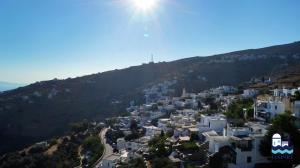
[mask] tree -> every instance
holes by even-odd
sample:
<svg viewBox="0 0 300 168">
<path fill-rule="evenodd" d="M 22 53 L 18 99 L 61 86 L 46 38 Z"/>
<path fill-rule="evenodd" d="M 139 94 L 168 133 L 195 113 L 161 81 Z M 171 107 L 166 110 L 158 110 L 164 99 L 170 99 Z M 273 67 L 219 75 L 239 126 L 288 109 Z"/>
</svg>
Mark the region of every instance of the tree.
<svg viewBox="0 0 300 168">
<path fill-rule="evenodd" d="M 194 142 L 186 142 L 182 143 L 182 144 L 179 149 L 182 151 L 198 151 L 200 149 L 198 145 Z"/>
<path fill-rule="evenodd" d="M 140 136 L 138 132 L 134 132 L 128 135 L 126 135 L 124 139 L 127 141 L 129 141 L 140 138 Z"/>
<path fill-rule="evenodd" d="M 46 149 L 44 147 L 36 145 L 34 145 L 34 146 L 30 148 L 28 152 L 31 154 L 38 153 L 40 153 L 44 151 Z"/>
<path fill-rule="evenodd" d="M 191 136 L 191 141 L 198 141 L 199 139 L 199 137 L 197 133 L 192 133 Z"/>
<path fill-rule="evenodd" d="M 292 97 L 292 101 L 295 101 L 300 100 L 300 92 L 298 91 L 296 91 L 294 96 Z"/>
<path fill-rule="evenodd" d="M 218 152 L 211 157 L 209 161 L 209 167 L 212 168 L 222 168 L 227 167 L 227 164 L 230 163 L 235 163 L 236 153 L 230 146 L 224 146 L 219 149 L 219 152 Z"/>
<path fill-rule="evenodd" d="M 130 125 L 131 132 L 132 131 L 137 131 L 138 127 L 137 121 L 135 120 L 131 120 Z"/>
<path fill-rule="evenodd" d="M 57 139 L 54 139 L 54 138 L 50 140 L 50 146 L 56 145 L 58 143 Z"/>
<path fill-rule="evenodd" d="M 247 113 L 248 117 L 251 116 L 253 116 L 253 111 L 254 111 L 252 106 L 254 102 L 253 101 L 252 99 L 242 99 L 235 102 L 234 102 L 228 107 L 228 111 L 226 112 L 226 116 L 229 118 L 240 119 L 244 119 L 244 110 L 242 109 L 247 109 Z"/>
<path fill-rule="evenodd" d="M 71 123 L 70 125 L 71 131 L 77 133 L 85 131 L 87 128 L 88 130 L 89 123 L 85 120 L 81 121 L 83 122 Z"/>
<path fill-rule="evenodd" d="M 213 97 L 207 97 L 206 99 L 205 97 L 203 101 L 206 105 L 207 103 L 210 107 L 210 109 L 217 110 L 218 109 L 218 105 L 215 101 L 215 98 Z"/>
<path fill-rule="evenodd" d="M 147 167 L 143 159 L 144 158 L 138 158 L 131 160 L 129 163 L 128 168 L 146 168 Z"/>
<path fill-rule="evenodd" d="M 148 144 L 150 148 L 150 155 L 157 157 L 164 157 L 168 156 L 171 152 L 171 147 L 165 145 L 166 139 L 166 137 L 157 136 L 150 140 Z"/>
<path fill-rule="evenodd" d="M 87 151 L 91 152 L 91 158 L 88 162 L 90 163 L 88 164 L 92 164 L 102 155 L 104 148 L 103 144 L 101 142 L 100 138 L 95 136 L 89 136 L 91 137 L 87 137 L 83 142 L 83 150 L 87 152 Z"/>
<path fill-rule="evenodd" d="M 164 131 L 162 129 L 160 136 L 160 137 L 164 137 L 165 135 Z"/>
<path fill-rule="evenodd" d="M 107 139 L 110 139 L 108 140 L 114 143 L 117 143 L 117 139 L 120 138 L 124 137 L 125 136 L 122 131 L 118 129 L 116 130 L 109 129 L 106 134 Z"/>
<path fill-rule="evenodd" d="M 173 168 L 173 163 L 166 157 L 156 157 L 152 162 L 152 167 L 155 168 Z"/>
<path fill-rule="evenodd" d="M 117 122 L 118 121 L 117 118 L 109 118 L 105 120 L 106 125 L 111 127 L 115 127 L 114 126 Z"/>
</svg>

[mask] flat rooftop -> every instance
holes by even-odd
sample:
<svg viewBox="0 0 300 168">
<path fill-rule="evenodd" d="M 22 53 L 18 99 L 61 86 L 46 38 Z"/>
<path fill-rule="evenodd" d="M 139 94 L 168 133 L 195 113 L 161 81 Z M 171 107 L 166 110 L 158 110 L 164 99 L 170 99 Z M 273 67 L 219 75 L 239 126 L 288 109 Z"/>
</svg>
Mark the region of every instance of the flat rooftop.
<svg viewBox="0 0 300 168">
<path fill-rule="evenodd" d="M 113 161 L 118 159 L 122 156 L 118 154 L 112 154 L 103 159 L 108 160 L 109 160 Z"/>
</svg>

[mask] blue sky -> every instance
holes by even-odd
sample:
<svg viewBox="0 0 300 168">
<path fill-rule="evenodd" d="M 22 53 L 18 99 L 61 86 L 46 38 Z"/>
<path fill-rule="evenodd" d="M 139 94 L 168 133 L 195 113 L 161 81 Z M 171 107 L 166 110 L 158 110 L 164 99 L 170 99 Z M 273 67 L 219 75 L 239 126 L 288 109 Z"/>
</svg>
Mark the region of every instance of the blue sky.
<svg viewBox="0 0 300 168">
<path fill-rule="evenodd" d="M 148 11 L 140 11 L 133 5 L 132 0 L 0 0 L 0 81 L 5 81 L 21 83 L 28 83 L 56 78 L 63 78 L 80 76 L 109 70 L 118 69 L 149 62 L 153 52 L 155 62 L 168 61 L 195 56 L 205 56 L 237 50 L 263 47 L 272 45 L 288 43 L 300 40 L 300 1 L 296 0 L 157 0 L 155 7 Z"/>
</svg>

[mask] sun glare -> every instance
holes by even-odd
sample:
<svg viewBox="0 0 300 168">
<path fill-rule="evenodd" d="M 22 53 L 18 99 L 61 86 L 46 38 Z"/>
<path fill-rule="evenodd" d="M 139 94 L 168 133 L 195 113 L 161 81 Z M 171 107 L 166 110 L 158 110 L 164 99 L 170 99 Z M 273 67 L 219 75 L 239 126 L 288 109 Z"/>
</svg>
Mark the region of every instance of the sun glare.
<svg viewBox="0 0 300 168">
<path fill-rule="evenodd" d="M 136 8 L 140 10 L 147 11 L 153 9 L 157 3 L 157 0 L 132 0 Z"/>
</svg>

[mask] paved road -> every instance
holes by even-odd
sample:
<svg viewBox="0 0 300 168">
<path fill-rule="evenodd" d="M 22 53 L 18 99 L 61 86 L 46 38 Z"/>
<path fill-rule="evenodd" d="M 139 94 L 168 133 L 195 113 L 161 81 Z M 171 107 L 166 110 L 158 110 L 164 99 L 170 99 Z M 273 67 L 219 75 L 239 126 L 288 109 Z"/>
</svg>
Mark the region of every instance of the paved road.
<svg viewBox="0 0 300 168">
<path fill-rule="evenodd" d="M 104 158 L 105 158 L 110 155 L 113 154 L 113 149 L 106 141 L 105 135 L 108 130 L 108 128 L 104 128 L 104 130 L 103 128 L 99 134 L 99 138 L 100 137 L 102 142 L 104 146 L 104 149 L 102 157 L 100 158 L 99 159 L 96 163 L 95 165 L 97 165 L 94 167 L 99 168 L 101 168 L 102 160 Z"/>
</svg>

